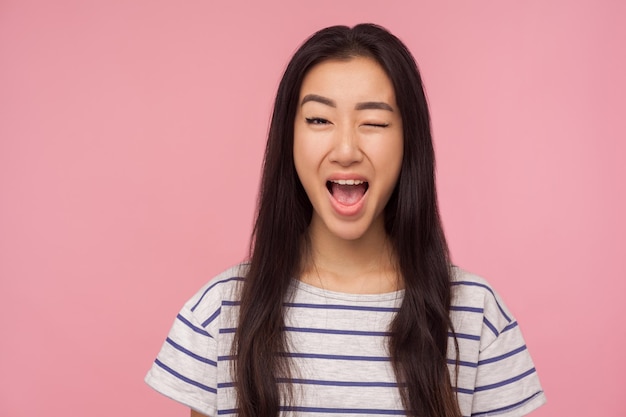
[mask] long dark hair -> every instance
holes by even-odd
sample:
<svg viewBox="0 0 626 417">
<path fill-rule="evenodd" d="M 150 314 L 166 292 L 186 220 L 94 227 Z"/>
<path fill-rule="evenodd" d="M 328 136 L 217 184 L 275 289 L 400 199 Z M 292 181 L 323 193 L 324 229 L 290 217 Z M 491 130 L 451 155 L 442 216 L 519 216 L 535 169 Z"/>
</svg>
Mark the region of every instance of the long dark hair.
<svg viewBox="0 0 626 417">
<path fill-rule="evenodd" d="M 274 417 L 278 415 L 281 403 L 290 399 L 291 387 L 281 390 L 276 379 L 290 376 L 289 363 L 280 353 L 288 351 L 284 332 L 283 303 L 289 295 L 291 279 L 298 274 L 312 211 L 312 207 L 298 178 L 293 161 L 294 123 L 302 81 L 308 70 L 320 62 L 331 59 L 348 59 L 359 56 L 373 58 L 385 70 L 395 89 L 396 100 L 402 119 L 404 147 L 402 166 L 397 184 L 385 209 L 385 228 L 396 254 L 405 290 L 403 302 L 391 325 L 389 348 L 404 407 L 408 415 L 454 417 L 460 415 L 447 364 L 448 335 L 452 328 L 449 313 L 451 296 L 449 255 L 439 216 L 435 187 L 434 158 L 429 112 L 418 69 L 411 54 L 400 40 L 380 26 L 362 23 L 352 28 L 341 26 L 329 27 L 314 34 L 298 49 L 289 63 L 278 88 L 267 143 L 255 226 L 252 239 L 250 264 L 242 291 L 239 323 L 233 344 L 235 385 L 237 390 L 239 415 L 245 417 Z"/>
</svg>

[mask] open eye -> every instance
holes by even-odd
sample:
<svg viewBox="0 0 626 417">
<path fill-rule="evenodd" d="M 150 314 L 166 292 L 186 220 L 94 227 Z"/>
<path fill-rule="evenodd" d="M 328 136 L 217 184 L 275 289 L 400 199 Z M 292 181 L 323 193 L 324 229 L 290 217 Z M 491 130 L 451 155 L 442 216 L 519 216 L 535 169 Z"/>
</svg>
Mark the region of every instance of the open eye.
<svg viewBox="0 0 626 417">
<path fill-rule="evenodd" d="M 305 119 L 307 124 L 314 125 L 324 125 L 329 124 L 331 123 L 327 120 L 322 118 L 315 117 L 311 117 L 313 118 L 307 118 Z"/>
</svg>

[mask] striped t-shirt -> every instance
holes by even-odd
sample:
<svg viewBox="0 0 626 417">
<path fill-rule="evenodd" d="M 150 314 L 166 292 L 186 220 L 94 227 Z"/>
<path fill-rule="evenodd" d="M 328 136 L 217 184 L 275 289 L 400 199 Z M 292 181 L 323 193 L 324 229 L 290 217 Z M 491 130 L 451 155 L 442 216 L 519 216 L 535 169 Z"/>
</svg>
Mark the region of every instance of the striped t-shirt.
<svg viewBox="0 0 626 417">
<path fill-rule="evenodd" d="M 292 372 L 290 382 L 294 390 L 294 403 L 281 408 L 283 415 L 317 417 L 405 415 L 400 398 L 387 347 L 389 325 L 402 302 L 403 291 L 375 295 L 349 294 L 329 291 L 294 280 L 294 296 L 286 303 L 285 322 Z M 481 278 L 456 268 L 453 274 L 453 297 L 451 314 L 460 350 L 460 360 L 457 391 L 459 405 L 463 416 L 523 416 L 543 404 L 545 400 L 534 366 L 517 323 L 493 289 Z M 159 392 L 208 416 L 236 415 L 236 396 L 231 377 L 231 345 L 238 318 L 239 291 L 246 269 L 244 264 L 224 272 L 207 283 L 180 311 L 164 344 L 145 381 Z M 449 343 L 449 366 L 451 374 L 455 372 L 453 343 Z"/>
</svg>

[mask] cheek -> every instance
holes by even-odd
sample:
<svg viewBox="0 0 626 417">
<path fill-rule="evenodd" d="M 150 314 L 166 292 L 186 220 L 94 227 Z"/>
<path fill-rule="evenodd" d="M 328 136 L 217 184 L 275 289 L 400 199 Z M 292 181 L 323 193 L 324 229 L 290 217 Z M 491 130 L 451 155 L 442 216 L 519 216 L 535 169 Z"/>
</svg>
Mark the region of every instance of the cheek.
<svg viewBox="0 0 626 417">
<path fill-rule="evenodd" d="M 303 145 L 303 141 L 299 140 L 297 136 L 294 137 L 293 152 L 293 158 L 296 169 L 300 176 L 300 170 L 302 166 L 304 161 L 303 161 L 306 156 L 306 150 Z"/>
<path fill-rule="evenodd" d="M 295 167 L 298 177 L 305 188 L 306 188 L 311 178 L 314 174 L 314 151 L 311 146 L 311 142 L 306 137 L 299 133 L 297 129 L 296 129 L 294 134 L 293 157 Z"/>
<path fill-rule="evenodd" d="M 402 165 L 403 157 L 403 144 L 401 140 L 393 141 L 381 151 L 379 162 L 379 173 L 382 166 L 382 175 L 384 176 L 385 188 L 386 188 L 385 193 L 390 195 L 397 183 Z"/>
<path fill-rule="evenodd" d="M 295 129 L 293 151 L 294 162 L 297 170 L 313 169 L 319 165 L 323 159 L 326 145 L 324 139 L 318 135 L 314 135 L 303 132 Z M 299 171 L 299 174 L 306 174 L 304 173 Z"/>
<path fill-rule="evenodd" d="M 298 175 L 300 175 L 299 167 L 301 163 L 302 158 L 306 155 L 306 149 L 303 149 L 305 141 L 303 140 L 302 135 L 301 129 L 298 128 L 297 122 L 294 128 L 293 151 L 293 157 L 294 163 L 298 172 Z"/>
<path fill-rule="evenodd" d="M 402 163 L 403 155 L 403 142 L 401 138 L 389 137 L 370 145 L 369 148 L 368 153 L 375 162 L 378 170 L 383 170 L 383 173 L 387 171 L 390 175 L 399 170 Z"/>
</svg>

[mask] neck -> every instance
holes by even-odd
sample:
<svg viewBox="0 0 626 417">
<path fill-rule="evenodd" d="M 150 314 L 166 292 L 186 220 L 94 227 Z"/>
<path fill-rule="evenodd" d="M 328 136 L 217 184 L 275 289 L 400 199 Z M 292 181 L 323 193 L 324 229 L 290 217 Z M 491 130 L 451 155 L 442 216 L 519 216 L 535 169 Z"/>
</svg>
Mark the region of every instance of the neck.
<svg viewBox="0 0 626 417">
<path fill-rule="evenodd" d="M 305 255 L 300 279 L 305 283 L 333 291 L 352 293 L 383 293 L 398 290 L 401 286 L 396 267 L 395 254 L 384 230 L 384 224 L 381 217 L 364 235 L 357 239 L 349 240 L 342 239 L 331 233 L 313 220 L 309 228 L 308 233 L 310 243 L 309 252 Z"/>
</svg>

